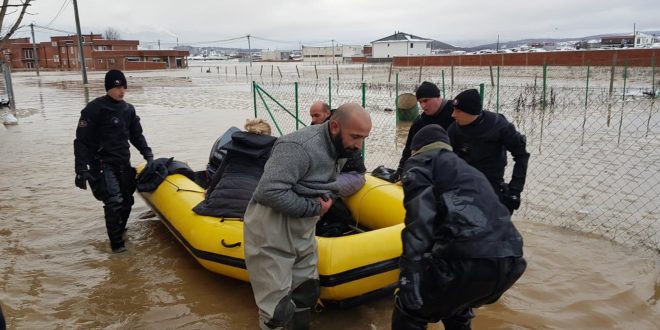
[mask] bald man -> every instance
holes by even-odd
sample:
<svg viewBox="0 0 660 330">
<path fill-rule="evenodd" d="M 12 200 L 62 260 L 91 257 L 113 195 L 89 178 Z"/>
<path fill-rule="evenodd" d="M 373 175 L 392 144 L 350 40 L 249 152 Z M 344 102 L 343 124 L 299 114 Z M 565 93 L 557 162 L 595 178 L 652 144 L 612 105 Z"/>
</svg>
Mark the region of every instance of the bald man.
<svg viewBox="0 0 660 330">
<path fill-rule="evenodd" d="M 290 326 L 294 329 L 307 329 L 311 318 L 311 309 L 317 301 L 320 291 L 317 264 L 318 259 L 315 236 L 315 226 L 320 216 L 327 212 L 338 192 L 336 177 L 347 156 L 356 151 L 360 150 L 372 127 L 370 116 L 359 104 L 347 103 L 338 108 L 330 120 L 318 125 L 309 126 L 279 138 L 274 145 L 260 181 L 247 208 L 244 219 L 244 235 L 246 264 L 255 299 L 259 309 L 259 325 L 261 329 L 274 329 Z"/>
<path fill-rule="evenodd" d="M 315 101 L 311 106 L 309 110 L 311 119 L 312 117 L 311 125 L 317 125 L 323 123 L 329 119 L 332 115 L 332 111 L 329 105 L 322 101 Z"/>
<path fill-rule="evenodd" d="M 366 181 L 364 176 L 366 169 L 363 158 L 360 151 L 357 151 L 346 157 L 347 159 L 336 180 L 338 184 L 339 194 L 340 198 L 335 201 L 329 211 L 317 222 L 316 229 L 316 235 L 324 237 L 333 237 L 340 236 L 350 231 L 349 225 L 355 222 L 350 211 L 342 199 L 354 194 L 363 187 Z M 316 125 L 321 124 L 329 120 L 333 112 L 328 104 L 322 101 L 315 101 L 310 108 L 311 125 Z"/>
</svg>

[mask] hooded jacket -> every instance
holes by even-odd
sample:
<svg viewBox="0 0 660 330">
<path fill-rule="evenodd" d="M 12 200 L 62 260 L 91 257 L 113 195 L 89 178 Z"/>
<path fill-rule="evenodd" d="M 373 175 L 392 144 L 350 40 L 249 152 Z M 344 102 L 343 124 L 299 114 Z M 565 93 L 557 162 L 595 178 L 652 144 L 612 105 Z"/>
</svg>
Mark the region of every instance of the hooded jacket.
<svg viewBox="0 0 660 330">
<path fill-rule="evenodd" d="M 276 138 L 272 136 L 239 131 L 232 134 L 232 140 L 221 148 L 226 150 L 226 155 L 213 177 L 209 186 L 209 192 L 206 198 L 193 209 L 197 214 L 220 217 L 243 217 L 248 203 L 263 173 L 264 167 Z"/>
<path fill-rule="evenodd" d="M 523 239 L 512 223 L 509 212 L 499 199 L 483 174 L 468 164 L 451 151 L 451 146 L 441 142 L 435 142 L 422 148 L 406 162 L 402 180 L 404 189 L 405 227 L 402 232 L 403 257 L 412 260 L 420 261 L 425 253 L 432 253 L 434 258 L 483 258 L 517 256 L 522 256 Z"/>
</svg>

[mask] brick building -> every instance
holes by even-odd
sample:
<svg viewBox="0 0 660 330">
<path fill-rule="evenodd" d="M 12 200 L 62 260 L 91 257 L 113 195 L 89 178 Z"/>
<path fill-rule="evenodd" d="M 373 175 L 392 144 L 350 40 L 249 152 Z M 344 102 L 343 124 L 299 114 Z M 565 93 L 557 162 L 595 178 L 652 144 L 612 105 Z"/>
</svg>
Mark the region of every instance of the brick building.
<svg viewBox="0 0 660 330">
<path fill-rule="evenodd" d="M 105 39 L 99 34 L 82 35 L 85 61 L 87 70 L 107 70 L 111 69 L 130 70 L 143 70 L 181 68 L 187 67 L 187 61 L 188 51 L 168 50 L 138 50 L 139 40 L 111 40 Z M 39 66 L 40 70 L 80 70 L 80 57 L 77 34 L 70 36 L 53 36 L 49 42 L 41 42 L 36 44 Z M 33 46 L 29 38 L 18 38 L 9 40 L 1 49 L 4 60 L 15 70 L 34 70 L 37 58 L 34 53 Z"/>
</svg>

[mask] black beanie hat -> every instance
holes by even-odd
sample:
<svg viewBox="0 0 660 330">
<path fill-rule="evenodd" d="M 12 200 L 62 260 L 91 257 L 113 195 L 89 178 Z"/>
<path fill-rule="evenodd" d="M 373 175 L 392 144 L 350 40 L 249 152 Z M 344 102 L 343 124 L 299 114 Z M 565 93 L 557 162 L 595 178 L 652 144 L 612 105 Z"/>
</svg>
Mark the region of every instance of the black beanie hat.
<svg viewBox="0 0 660 330">
<path fill-rule="evenodd" d="M 431 98 L 440 97 L 440 91 L 438 87 L 433 83 L 426 81 L 425 81 L 417 88 L 416 92 L 416 96 L 417 100 L 421 99 L 422 98 Z"/>
<path fill-rule="evenodd" d="M 454 98 L 453 103 L 453 107 L 463 112 L 474 115 L 479 115 L 482 110 L 481 99 L 479 93 L 476 89 L 469 89 L 460 93 Z"/>
<path fill-rule="evenodd" d="M 105 90 L 107 91 L 115 87 L 122 86 L 127 89 L 127 83 L 126 79 L 124 75 L 121 71 L 113 69 L 113 70 L 108 71 L 105 76 Z"/>
<path fill-rule="evenodd" d="M 450 141 L 446 130 L 442 126 L 435 124 L 431 124 L 425 126 L 417 132 L 414 136 L 412 140 L 411 146 L 411 150 L 418 150 L 427 145 L 436 142 L 440 141 L 450 145 Z"/>
</svg>

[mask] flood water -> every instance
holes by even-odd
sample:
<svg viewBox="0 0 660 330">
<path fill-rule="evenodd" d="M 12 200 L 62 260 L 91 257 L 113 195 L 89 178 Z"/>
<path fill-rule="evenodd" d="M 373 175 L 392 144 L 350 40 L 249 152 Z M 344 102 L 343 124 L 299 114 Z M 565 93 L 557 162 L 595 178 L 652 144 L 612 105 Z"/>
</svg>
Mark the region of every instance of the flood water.
<svg viewBox="0 0 660 330">
<path fill-rule="evenodd" d="M 90 86 L 85 93 L 78 73 L 43 73 L 40 78 L 31 73 L 14 73 L 14 84 L 19 125 L 0 127 L 0 302 L 10 329 L 257 329 L 257 312 L 249 284 L 208 272 L 199 265 L 157 218 L 149 216 L 149 207 L 138 197 L 128 225 L 127 254 L 111 255 L 104 224 L 102 204 L 94 199 L 90 192 L 77 189 L 73 183 L 73 140 L 79 113 L 87 101 L 103 94 L 102 73 L 90 73 Z M 473 325 L 476 329 L 660 329 L 660 284 L 659 279 L 660 261 L 655 253 L 631 249 L 600 238 L 532 222 L 522 217 L 516 217 L 516 224 L 525 238 L 525 253 L 529 266 L 521 280 L 496 303 L 479 309 Z M 197 169 L 205 167 L 211 147 L 216 138 L 230 126 L 242 127 L 245 119 L 253 116 L 249 85 L 244 82 L 221 82 L 192 68 L 188 70 L 127 73 L 129 89 L 125 99 L 135 105 L 149 143 L 157 157 L 174 157 Z M 314 315 L 312 326 L 316 329 L 389 329 L 393 299 L 386 297 L 346 310 L 327 310 Z M 133 164 L 140 164 L 139 153 L 132 148 Z M 432 325 L 430 329 L 442 329 L 442 325 Z"/>
</svg>

